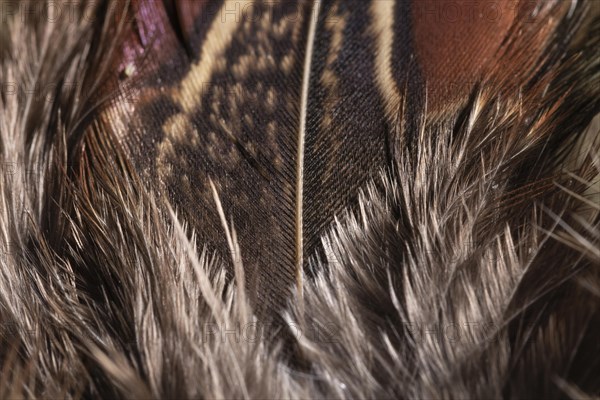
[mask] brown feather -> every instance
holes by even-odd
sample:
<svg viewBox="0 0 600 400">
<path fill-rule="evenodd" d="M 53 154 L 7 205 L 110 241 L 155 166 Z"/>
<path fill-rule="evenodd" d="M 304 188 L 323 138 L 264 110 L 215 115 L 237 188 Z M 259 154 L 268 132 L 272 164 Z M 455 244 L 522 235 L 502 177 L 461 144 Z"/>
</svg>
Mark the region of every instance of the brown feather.
<svg viewBox="0 0 600 400">
<path fill-rule="evenodd" d="M 499 5 L 503 14 L 490 25 L 477 18 L 458 25 L 435 19 L 442 3 L 391 0 L 257 3 L 140 1 L 61 3 L 63 19 L 44 18 L 43 8 L 52 2 L 1 3 L 0 46 L 0 244 L 0 397 L 84 398 L 410 398 L 588 397 L 599 396 L 600 264 L 599 148 L 600 78 L 600 14 L 594 1 L 524 1 Z M 458 1 L 456 6 L 472 15 L 491 4 Z M 295 267 L 303 259 L 303 295 L 296 292 Z"/>
</svg>

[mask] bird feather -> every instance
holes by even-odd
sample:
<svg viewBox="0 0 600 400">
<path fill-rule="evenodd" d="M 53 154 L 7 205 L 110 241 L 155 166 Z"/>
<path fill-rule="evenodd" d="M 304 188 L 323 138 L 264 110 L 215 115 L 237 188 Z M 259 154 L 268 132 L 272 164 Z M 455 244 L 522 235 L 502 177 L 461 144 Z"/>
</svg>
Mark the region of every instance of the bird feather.
<svg viewBox="0 0 600 400">
<path fill-rule="evenodd" d="M 366 0 L 267 2 L 137 0 L 62 2 L 32 0 L 0 3 L 0 59 L 0 246 L 0 398 L 441 398 L 594 397 L 599 395 L 600 276 L 599 272 L 600 92 L 600 11 L 593 0 L 543 0 L 507 2 Z M 60 7 L 70 11 L 57 21 L 43 12 Z"/>
</svg>

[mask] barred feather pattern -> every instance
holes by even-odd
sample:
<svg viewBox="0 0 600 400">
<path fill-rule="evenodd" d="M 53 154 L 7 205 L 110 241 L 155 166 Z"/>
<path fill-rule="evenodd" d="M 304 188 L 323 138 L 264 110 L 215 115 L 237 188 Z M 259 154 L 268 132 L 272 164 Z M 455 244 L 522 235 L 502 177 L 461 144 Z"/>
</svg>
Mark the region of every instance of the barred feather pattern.
<svg viewBox="0 0 600 400">
<path fill-rule="evenodd" d="M 321 239 L 324 251 L 311 257 L 301 297 L 291 283 L 286 309 L 280 312 L 287 324 L 271 329 L 254 309 L 252 288 L 246 285 L 243 251 L 238 246 L 238 228 L 222 208 L 223 195 L 213 186 L 212 203 L 231 254 L 231 261 L 204 246 L 180 212 L 164 196 L 148 188 L 129 155 L 95 113 L 106 100 L 92 96 L 111 67 L 102 61 L 114 49 L 112 20 L 83 18 L 95 6 L 98 13 L 108 12 L 99 2 L 81 3 L 69 25 L 11 19 L 0 27 L 0 82 L 18 82 L 29 88 L 37 82 L 57 83 L 43 98 L 4 90 L 0 98 L 0 159 L 3 169 L 0 199 L 0 238 L 4 244 L 0 268 L 0 398 L 303 398 L 324 397 L 357 398 L 578 398 L 600 396 L 600 271 L 600 140 L 600 102 L 600 21 L 591 1 L 541 2 L 525 25 L 515 25 L 501 45 L 500 58 L 523 66 L 508 77 L 501 62 L 486 72 L 487 79 L 472 87 L 467 100 L 444 113 L 427 105 L 415 118 L 407 98 L 401 96 L 394 128 L 393 163 L 362 188 L 357 206 L 341 212 Z M 234 264 L 234 279 L 228 279 L 228 263 Z M 534 53 L 522 43 L 537 43 Z"/>
</svg>

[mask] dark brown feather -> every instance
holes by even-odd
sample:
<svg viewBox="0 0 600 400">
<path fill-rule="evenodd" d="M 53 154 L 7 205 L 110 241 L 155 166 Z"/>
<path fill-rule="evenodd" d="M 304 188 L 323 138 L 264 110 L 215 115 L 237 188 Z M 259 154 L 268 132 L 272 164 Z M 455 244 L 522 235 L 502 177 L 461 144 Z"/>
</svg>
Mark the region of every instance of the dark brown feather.
<svg viewBox="0 0 600 400">
<path fill-rule="evenodd" d="M 77 4 L 57 22 L 42 13 L 51 2 L 26 1 L 0 5 L 0 93 L 0 397 L 85 398 L 485 398 L 598 396 L 600 288 L 599 122 L 600 102 L 600 11 L 595 1 L 452 2 L 385 0 L 262 2 L 137 0 L 121 2 L 89 0 Z M 307 272 L 297 281 L 298 263 Z"/>
</svg>

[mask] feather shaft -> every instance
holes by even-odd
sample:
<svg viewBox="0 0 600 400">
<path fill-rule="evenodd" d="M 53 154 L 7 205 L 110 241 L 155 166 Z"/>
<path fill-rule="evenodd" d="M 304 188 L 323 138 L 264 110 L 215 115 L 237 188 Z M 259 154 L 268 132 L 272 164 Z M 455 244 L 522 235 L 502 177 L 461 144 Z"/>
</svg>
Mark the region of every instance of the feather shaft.
<svg viewBox="0 0 600 400">
<path fill-rule="evenodd" d="M 306 123 L 310 82 L 310 73 L 312 61 L 313 51 L 320 6 L 320 1 L 318 0 L 313 3 L 308 35 L 303 74 L 300 110 L 300 119 L 298 135 L 297 158 L 296 185 L 296 277 L 298 294 L 302 299 L 303 287 L 302 281 L 303 257 L 303 187 L 304 153 L 306 130 Z"/>
</svg>

